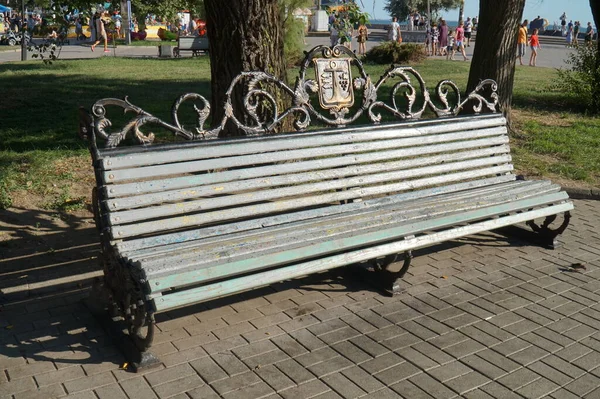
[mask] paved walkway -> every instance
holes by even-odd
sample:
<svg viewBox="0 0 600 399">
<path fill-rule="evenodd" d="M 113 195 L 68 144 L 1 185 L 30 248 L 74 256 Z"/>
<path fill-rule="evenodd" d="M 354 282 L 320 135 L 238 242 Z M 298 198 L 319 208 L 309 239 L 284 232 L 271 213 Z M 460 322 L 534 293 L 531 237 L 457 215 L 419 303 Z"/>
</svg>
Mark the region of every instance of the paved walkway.
<svg viewBox="0 0 600 399">
<path fill-rule="evenodd" d="M 0 313 L 0 397 L 5 398 L 121 398 L 287 398 L 453 398 L 600 398 L 600 253 L 600 201 L 577 201 L 572 223 L 563 238 L 564 248 L 552 252 L 489 232 L 419 252 L 406 282 L 407 294 L 394 298 L 384 297 L 347 274 L 332 272 L 297 280 L 160 315 L 154 350 L 163 363 L 160 368 L 141 375 L 122 370 L 123 358 L 79 301 L 88 291 L 83 287 L 66 288 L 38 299 L 34 297 L 8 297 Z M 91 220 L 85 219 L 73 242 L 73 252 L 83 247 L 89 257 L 97 246 Z M 577 262 L 588 268 L 581 273 L 568 272 L 568 267 Z M 33 247 L 30 256 L 21 255 L 23 270 L 30 266 L 28 260 L 35 255 Z M 0 268 L 7 263 L 15 267 L 16 260 L 0 260 Z M 17 246 L 26 235 L 16 234 Z M 0 282 L 7 289 L 7 279 Z"/>
<path fill-rule="evenodd" d="M 81 59 L 96 58 L 105 56 L 128 57 L 137 57 L 141 58 L 150 57 L 158 57 L 158 46 L 119 46 L 111 49 L 111 53 L 104 53 L 100 47 L 92 53 L 89 46 L 84 46 L 73 41 L 71 45 L 63 46 L 59 59 Z M 540 50 L 538 58 L 538 66 L 543 67 L 559 68 L 567 66 L 564 61 L 573 50 L 557 45 L 546 45 Z M 15 48 L 14 50 L 4 51 L 0 51 L 0 63 L 20 60 L 20 49 Z M 306 50 L 310 49 L 317 45 L 329 45 L 329 38 L 320 36 L 318 37 L 306 37 Z M 375 37 L 367 42 L 367 51 L 381 42 L 381 38 Z M 472 58 L 472 52 L 475 46 L 473 45 L 466 49 L 467 56 Z M 448 62 L 462 62 L 462 56 L 458 55 L 455 61 Z M 187 58 L 191 56 L 191 52 L 185 52 L 181 55 Z M 354 39 L 353 45 L 353 49 L 358 50 L 358 45 Z M 0 46 L 0 49 L 5 50 L 7 46 Z M 528 62 L 529 52 L 526 57 L 526 63 Z M 434 58 L 445 59 L 442 57 L 436 57 Z"/>
</svg>

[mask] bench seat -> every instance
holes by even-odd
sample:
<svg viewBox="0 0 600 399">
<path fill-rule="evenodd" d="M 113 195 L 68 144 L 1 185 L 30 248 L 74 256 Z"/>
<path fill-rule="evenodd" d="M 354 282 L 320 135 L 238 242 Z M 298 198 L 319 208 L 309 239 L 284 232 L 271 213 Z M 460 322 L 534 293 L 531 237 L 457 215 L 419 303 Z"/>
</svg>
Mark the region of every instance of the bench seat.
<svg viewBox="0 0 600 399">
<path fill-rule="evenodd" d="M 103 184 L 100 188 L 100 208 L 112 250 L 123 267 L 132 268 L 144 283 L 144 295 L 155 313 L 285 279 L 423 247 L 451 239 L 567 211 L 573 208 L 566 194 L 549 181 L 523 181 L 513 174 L 505 118 L 497 115 L 391 124 L 377 127 L 331 130 L 284 135 L 141 147 L 127 151 L 116 149 L 99 150 L 96 165 Z"/>
</svg>

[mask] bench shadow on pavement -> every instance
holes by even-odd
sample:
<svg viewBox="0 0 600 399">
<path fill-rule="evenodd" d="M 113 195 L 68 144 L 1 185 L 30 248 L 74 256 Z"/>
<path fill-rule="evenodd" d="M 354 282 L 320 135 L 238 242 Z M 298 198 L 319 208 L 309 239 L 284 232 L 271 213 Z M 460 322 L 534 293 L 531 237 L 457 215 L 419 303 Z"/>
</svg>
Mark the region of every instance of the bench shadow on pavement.
<svg viewBox="0 0 600 399">
<path fill-rule="evenodd" d="M 58 369 L 71 364 L 80 364 L 86 367 L 106 367 L 115 369 L 125 360 L 81 300 L 88 297 L 90 287 L 96 276 L 100 276 L 98 236 L 90 214 L 83 211 L 78 214 L 61 215 L 51 211 L 18 209 L 0 210 L 0 301 L 0 354 L 18 363 L 29 359 L 38 362 L 53 362 Z M 362 292 L 379 292 L 376 288 L 354 277 L 351 268 L 341 268 L 303 278 L 286 281 L 262 288 L 163 313 L 157 315 L 159 335 L 162 322 L 229 305 L 235 306 L 271 294 L 292 289 L 305 293 L 317 291 L 332 299 L 339 295 Z M 485 233 L 415 251 L 416 258 L 444 250 L 457 249 L 473 244 L 479 246 L 512 247 L 530 244 L 509 236 L 499 241 L 497 233 Z M 322 309 L 313 303 L 294 307 L 285 311 L 291 317 L 299 317 Z"/>
</svg>

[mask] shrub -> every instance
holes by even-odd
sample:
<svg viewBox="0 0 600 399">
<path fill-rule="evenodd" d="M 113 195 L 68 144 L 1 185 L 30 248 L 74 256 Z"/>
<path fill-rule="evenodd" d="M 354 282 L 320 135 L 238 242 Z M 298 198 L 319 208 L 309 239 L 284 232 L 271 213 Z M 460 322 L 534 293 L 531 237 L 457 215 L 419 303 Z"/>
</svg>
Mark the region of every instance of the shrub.
<svg viewBox="0 0 600 399">
<path fill-rule="evenodd" d="M 378 64 L 400 64 L 415 63 L 421 61 L 426 58 L 426 55 L 424 46 L 420 44 L 410 43 L 402 43 L 402 44 L 392 41 L 386 41 L 368 51 L 365 55 L 365 61 Z"/>
<path fill-rule="evenodd" d="M 557 88 L 577 97 L 585 106 L 589 113 L 600 113 L 600 56 L 597 49 L 597 45 L 595 42 L 591 47 L 580 45 L 576 52 L 571 53 L 566 61 L 571 69 L 558 69 L 558 77 L 555 83 Z"/>
</svg>

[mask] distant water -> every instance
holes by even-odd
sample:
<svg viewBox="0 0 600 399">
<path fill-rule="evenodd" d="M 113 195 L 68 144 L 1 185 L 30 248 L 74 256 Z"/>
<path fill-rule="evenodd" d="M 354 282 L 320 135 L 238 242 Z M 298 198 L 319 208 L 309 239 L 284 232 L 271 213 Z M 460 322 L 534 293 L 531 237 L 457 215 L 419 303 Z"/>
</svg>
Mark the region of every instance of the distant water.
<svg viewBox="0 0 600 399">
<path fill-rule="evenodd" d="M 391 22 L 391 18 L 389 19 L 371 19 L 369 22 L 374 25 L 389 25 Z M 454 27 L 458 26 L 458 21 L 454 20 L 446 20 L 447 24 L 452 27 Z M 404 24 L 408 23 L 408 21 L 400 21 L 400 24 Z"/>
</svg>

